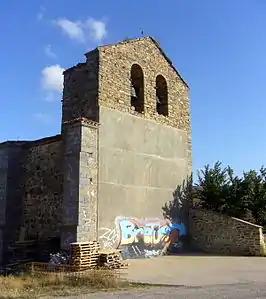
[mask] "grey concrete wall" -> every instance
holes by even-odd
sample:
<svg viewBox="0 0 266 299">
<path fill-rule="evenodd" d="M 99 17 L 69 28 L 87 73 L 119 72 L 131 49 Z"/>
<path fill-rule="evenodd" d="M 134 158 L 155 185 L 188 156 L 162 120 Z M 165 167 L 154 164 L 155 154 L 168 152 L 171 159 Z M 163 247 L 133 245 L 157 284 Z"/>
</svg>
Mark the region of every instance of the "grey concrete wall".
<svg viewBox="0 0 266 299">
<path fill-rule="evenodd" d="M 187 136 L 186 132 L 175 128 L 163 125 L 125 113 L 103 107 L 101 107 L 100 114 L 99 145 L 99 238 L 109 230 L 115 227 L 115 217 L 120 216 L 143 218 L 162 218 L 162 207 L 165 202 L 173 199 L 173 192 L 178 184 L 182 183 L 182 180 L 186 178 L 188 169 L 187 165 L 188 161 L 187 156 Z"/>
</svg>

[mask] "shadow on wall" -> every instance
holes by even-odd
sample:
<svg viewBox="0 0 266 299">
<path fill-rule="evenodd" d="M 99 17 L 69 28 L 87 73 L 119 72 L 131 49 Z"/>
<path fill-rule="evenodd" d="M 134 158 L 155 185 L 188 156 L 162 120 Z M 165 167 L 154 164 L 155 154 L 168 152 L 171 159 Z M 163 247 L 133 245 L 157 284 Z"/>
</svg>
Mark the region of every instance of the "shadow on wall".
<svg viewBox="0 0 266 299">
<path fill-rule="evenodd" d="M 115 227 L 114 229 L 106 228 L 100 228 L 99 241 L 104 248 L 118 248 L 121 250 L 123 258 L 145 258 L 165 254 L 166 252 L 177 253 L 185 249 L 187 235 L 189 203 L 191 199 L 191 188 L 192 179 L 190 178 L 185 180 L 182 185 L 177 187 L 173 194 L 173 199 L 162 207 L 163 214 L 163 218 L 144 218 L 140 219 L 135 217 L 123 216 L 117 216 L 114 221 Z"/>
<path fill-rule="evenodd" d="M 189 246 L 189 242 L 187 229 L 189 226 L 189 210 L 191 206 L 193 201 L 193 197 L 192 176 L 191 176 L 184 180 L 183 179 L 182 185 L 177 186 L 176 190 L 173 193 L 173 200 L 165 204 L 162 208 L 164 218 L 169 220 L 171 224 L 169 227 L 168 232 L 169 238 L 164 247 L 164 251 L 170 253 L 179 253 L 183 252 L 187 250 Z"/>
</svg>

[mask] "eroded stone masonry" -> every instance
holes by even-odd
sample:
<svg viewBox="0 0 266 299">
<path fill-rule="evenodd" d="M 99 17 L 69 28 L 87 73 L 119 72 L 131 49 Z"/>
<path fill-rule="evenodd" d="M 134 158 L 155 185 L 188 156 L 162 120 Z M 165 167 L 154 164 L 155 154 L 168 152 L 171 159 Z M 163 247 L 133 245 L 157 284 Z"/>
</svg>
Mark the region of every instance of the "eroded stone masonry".
<svg viewBox="0 0 266 299">
<path fill-rule="evenodd" d="M 155 40 L 148 37 L 100 47 L 86 54 L 86 61 L 65 71 L 62 110 L 61 134 L 35 141 L 8 141 L 0 144 L 0 263 L 5 264 L 17 259 L 44 259 L 45 253 L 61 249 L 67 249 L 70 242 L 81 241 L 99 240 L 104 247 L 121 247 L 125 256 L 146 255 L 147 251 L 164 247 L 166 229 L 174 223 L 179 229 L 175 242 L 186 234 L 185 219 L 179 218 L 168 220 L 162 219 L 162 205 L 172 199 L 172 194 L 176 187 L 191 173 L 192 163 L 189 88 Z"/>
</svg>

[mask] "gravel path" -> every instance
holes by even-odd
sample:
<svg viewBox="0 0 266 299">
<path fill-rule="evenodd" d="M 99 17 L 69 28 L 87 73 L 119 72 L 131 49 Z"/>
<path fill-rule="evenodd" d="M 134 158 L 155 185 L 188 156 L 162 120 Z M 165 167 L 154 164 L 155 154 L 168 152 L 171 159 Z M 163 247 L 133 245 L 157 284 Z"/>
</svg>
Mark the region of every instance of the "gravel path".
<svg viewBox="0 0 266 299">
<path fill-rule="evenodd" d="M 133 299 L 137 298 L 150 299 L 192 299 L 211 299 L 215 298 L 234 299 L 266 299 L 266 283 L 248 283 L 246 284 L 220 285 L 215 286 L 195 287 L 159 287 L 148 289 L 114 293 L 101 293 L 86 295 L 63 297 L 56 297 L 59 299 L 117 299 Z"/>
</svg>

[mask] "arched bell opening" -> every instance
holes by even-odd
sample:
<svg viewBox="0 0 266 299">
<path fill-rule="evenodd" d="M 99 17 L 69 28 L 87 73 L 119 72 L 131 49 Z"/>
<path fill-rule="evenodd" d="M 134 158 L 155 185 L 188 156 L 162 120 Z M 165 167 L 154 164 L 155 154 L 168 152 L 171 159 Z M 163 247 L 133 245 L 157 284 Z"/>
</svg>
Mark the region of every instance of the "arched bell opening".
<svg viewBox="0 0 266 299">
<path fill-rule="evenodd" d="M 166 116 L 168 116 L 168 94 L 167 83 L 165 79 L 162 75 L 158 75 L 156 78 L 156 107 L 157 113 Z"/>
<path fill-rule="evenodd" d="M 133 106 L 137 112 L 141 113 L 144 112 L 144 78 L 142 68 L 137 64 L 133 64 L 131 68 L 131 106 Z"/>
</svg>

